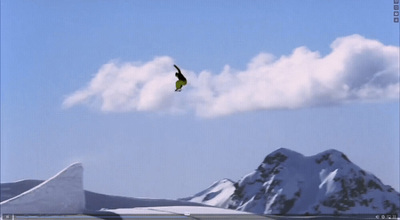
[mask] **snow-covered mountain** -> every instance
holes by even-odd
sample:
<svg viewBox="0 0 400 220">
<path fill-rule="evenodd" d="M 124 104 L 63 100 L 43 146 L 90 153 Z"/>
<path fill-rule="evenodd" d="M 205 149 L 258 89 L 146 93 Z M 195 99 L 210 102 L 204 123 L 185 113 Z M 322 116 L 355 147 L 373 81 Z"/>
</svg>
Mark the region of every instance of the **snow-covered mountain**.
<svg viewBox="0 0 400 220">
<path fill-rule="evenodd" d="M 287 149 L 280 149 L 267 156 L 257 169 L 242 178 L 236 182 L 226 179 L 216 182 L 206 189 L 190 197 L 179 200 L 149 199 L 143 199 L 106 195 L 83 190 L 83 166 L 78 163 L 70 166 L 48 180 L 44 181 L 30 180 L 1 184 L 1 197 L 0 210 L 1 214 L 74 214 L 85 215 L 85 219 L 90 215 L 116 215 L 120 219 L 124 218 L 119 215 L 132 214 L 144 215 L 165 213 L 168 217 L 179 216 L 189 216 L 199 219 L 207 219 L 207 213 L 229 215 L 245 219 L 266 219 L 265 217 L 250 214 L 310 215 L 365 214 L 400 214 L 400 194 L 389 186 L 385 185 L 372 174 L 365 171 L 351 162 L 344 153 L 334 150 L 329 150 L 316 155 L 307 157 Z"/>
<path fill-rule="evenodd" d="M 332 215 L 341 214 L 400 214 L 400 194 L 391 187 L 383 184 L 379 179 L 372 174 L 365 171 L 350 161 L 345 154 L 336 150 L 329 150 L 316 155 L 307 157 L 293 151 L 281 148 L 268 155 L 256 170 L 246 175 L 237 182 L 223 180 L 215 183 L 207 189 L 195 195 L 181 200 L 199 202 L 209 205 L 261 214 L 317 215 L 322 214 Z"/>
</svg>

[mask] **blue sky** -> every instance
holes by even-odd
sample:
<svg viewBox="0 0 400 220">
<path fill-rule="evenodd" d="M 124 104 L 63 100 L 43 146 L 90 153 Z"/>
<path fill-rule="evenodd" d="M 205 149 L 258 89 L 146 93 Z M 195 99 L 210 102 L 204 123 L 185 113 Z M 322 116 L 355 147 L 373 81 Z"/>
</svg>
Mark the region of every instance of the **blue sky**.
<svg viewBox="0 0 400 220">
<path fill-rule="evenodd" d="M 343 151 L 354 163 L 378 176 L 383 182 L 399 190 L 399 110 L 398 91 L 399 25 L 393 22 L 393 1 L 356 1 L 274 1 L 32 1 L 1 1 L 1 183 L 25 179 L 47 179 L 71 163 L 78 161 L 84 164 L 84 185 L 89 190 L 110 194 L 157 198 L 178 198 L 196 193 L 223 177 L 237 180 L 257 167 L 266 155 L 280 147 L 290 148 L 305 155 L 311 155 L 333 148 Z M 174 63 L 179 64 L 189 81 L 181 93 L 174 93 Z"/>
</svg>

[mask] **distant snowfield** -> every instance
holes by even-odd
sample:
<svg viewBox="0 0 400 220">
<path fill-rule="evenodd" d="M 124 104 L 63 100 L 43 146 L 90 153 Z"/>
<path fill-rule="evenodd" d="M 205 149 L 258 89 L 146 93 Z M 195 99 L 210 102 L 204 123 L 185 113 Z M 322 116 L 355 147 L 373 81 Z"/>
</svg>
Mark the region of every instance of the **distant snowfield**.
<svg viewBox="0 0 400 220">
<path fill-rule="evenodd" d="M 135 218 L 141 215 L 148 217 L 150 217 L 146 215 L 159 216 L 164 216 L 169 218 L 190 219 L 197 219 L 201 220 L 212 219 L 239 219 L 254 220 L 258 220 L 273 219 L 266 217 L 260 216 L 245 212 L 238 211 L 213 207 L 187 206 L 165 206 L 161 207 L 149 207 L 137 208 L 125 209 L 103 210 L 104 211 L 108 211 L 120 215 L 123 220 L 125 215 L 128 218 L 134 216 Z"/>
<path fill-rule="evenodd" d="M 135 214 L 172 214 L 185 215 L 187 216 L 195 214 L 195 215 L 202 214 L 206 214 L 217 215 L 221 214 L 236 215 L 251 215 L 250 213 L 233 210 L 219 208 L 213 207 L 189 206 L 163 206 L 161 207 L 146 207 L 134 208 L 112 209 L 103 209 L 100 211 L 105 211 L 112 212 L 118 214 L 124 215 Z"/>
</svg>

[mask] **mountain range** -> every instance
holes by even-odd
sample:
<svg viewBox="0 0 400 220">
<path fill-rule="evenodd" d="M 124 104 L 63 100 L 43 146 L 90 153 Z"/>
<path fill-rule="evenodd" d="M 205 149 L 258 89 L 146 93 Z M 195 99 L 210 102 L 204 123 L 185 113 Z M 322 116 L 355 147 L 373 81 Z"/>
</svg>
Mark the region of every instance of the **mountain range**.
<svg viewBox="0 0 400 220">
<path fill-rule="evenodd" d="M 394 214 L 400 213 L 400 194 L 391 187 L 382 183 L 377 177 L 352 163 L 344 153 L 336 150 L 328 150 L 313 156 L 305 156 L 289 149 L 281 148 L 268 155 L 254 171 L 246 175 L 236 182 L 228 179 L 217 181 L 208 188 L 192 196 L 180 200 L 200 203 L 225 208 L 260 214 L 299 215 L 342 215 L 375 214 L 379 213 Z"/>
<path fill-rule="evenodd" d="M 400 194 L 391 187 L 382 183 L 377 177 L 354 164 L 344 153 L 336 150 L 328 150 L 313 156 L 305 156 L 289 149 L 281 148 L 267 155 L 257 168 L 237 181 L 223 179 L 214 183 L 206 189 L 191 196 L 176 200 L 132 198 L 100 194 L 83 189 L 83 166 L 79 163 L 70 166 L 53 177 L 46 181 L 36 180 L 26 180 L 10 183 L 1 183 L 1 213 L 37 214 L 44 213 L 58 213 L 61 209 L 63 214 L 77 214 L 105 211 L 113 213 L 170 213 L 177 212 L 184 216 L 188 210 L 199 213 L 230 213 L 231 215 L 246 214 L 245 218 L 255 217 L 263 215 L 294 215 L 299 216 L 310 215 L 314 216 L 325 215 L 372 215 L 383 214 L 400 216 Z M 251 217 L 250 213 L 256 214 Z"/>
</svg>

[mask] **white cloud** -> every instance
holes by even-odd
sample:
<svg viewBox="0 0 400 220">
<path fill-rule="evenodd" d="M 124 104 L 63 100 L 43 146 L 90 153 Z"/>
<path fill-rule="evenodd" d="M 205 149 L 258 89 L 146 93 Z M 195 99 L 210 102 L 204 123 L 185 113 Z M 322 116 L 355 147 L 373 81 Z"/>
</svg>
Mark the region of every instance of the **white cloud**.
<svg viewBox="0 0 400 220">
<path fill-rule="evenodd" d="M 104 111 L 118 112 L 129 111 L 162 111 L 166 109 L 173 109 L 175 104 L 171 98 L 174 94 L 172 89 L 175 82 L 175 77 L 171 72 L 171 67 L 174 61 L 168 57 L 157 57 L 152 61 L 143 64 L 127 63 L 120 63 L 112 61 L 102 66 L 98 72 L 85 88 L 77 91 L 65 99 L 63 105 L 66 107 L 71 107 L 78 104 L 87 104 Z"/>
<path fill-rule="evenodd" d="M 253 58 L 248 64 L 246 70 L 240 71 L 231 69 L 227 64 L 221 73 L 215 74 L 205 71 L 197 74 L 187 70 L 182 70 L 188 79 L 188 84 L 181 93 L 174 93 L 175 78 L 172 57 L 158 57 L 151 61 L 143 64 L 110 62 L 102 66 L 98 72 L 85 88 L 74 93 L 66 98 L 63 104 L 67 108 L 79 104 L 88 104 L 99 108 L 103 111 L 150 111 L 173 112 L 193 110 L 201 117 L 212 117 L 247 111 L 288 108 L 292 109 L 306 107 L 369 101 L 385 101 L 399 98 L 399 47 L 384 45 L 378 41 L 365 38 L 356 34 L 336 39 L 331 45 L 331 53 L 323 57 L 317 52 L 311 51 L 305 47 L 296 48 L 290 55 L 277 58 L 267 53 L 261 53 Z"/>
</svg>

